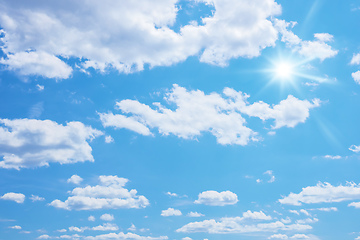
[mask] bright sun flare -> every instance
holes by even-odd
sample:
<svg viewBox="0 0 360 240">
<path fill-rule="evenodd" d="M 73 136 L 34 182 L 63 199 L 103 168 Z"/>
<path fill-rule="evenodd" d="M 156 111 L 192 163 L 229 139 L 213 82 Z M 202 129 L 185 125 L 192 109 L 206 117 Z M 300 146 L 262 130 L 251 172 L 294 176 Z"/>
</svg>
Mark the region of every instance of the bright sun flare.
<svg viewBox="0 0 360 240">
<path fill-rule="evenodd" d="M 274 70 L 275 70 L 276 77 L 283 79 L 290 79 L 293 73 L 293 66 L 290 64 L 285 62 L 281 62 L 276 65 Z"/>
</svg>

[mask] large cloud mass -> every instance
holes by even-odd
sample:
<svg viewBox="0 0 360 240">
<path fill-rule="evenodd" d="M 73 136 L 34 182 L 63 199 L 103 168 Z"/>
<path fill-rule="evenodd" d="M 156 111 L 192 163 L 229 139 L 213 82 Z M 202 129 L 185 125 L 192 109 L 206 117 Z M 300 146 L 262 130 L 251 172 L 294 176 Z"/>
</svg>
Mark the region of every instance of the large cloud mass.
<svg viewBox="0 0 360 240">
<path fill-rule="evenodd" d="M 15 169 L 48 166 L 50 162 L 56 162 L 61 164 L 65 164 L 88 161 L 94 161 L 92 154 L 92 149 L 87 142 L 104 133 L 87 126 L 80 122 L 68 122 L 65 126 L 49 120 L 23 119 L 17 119 L 13 120 L 5 119 L 0 119 L 0 155 L 3 159 L 0 163 L 0 168 Z"/>
<path fill-rule="evenodd" d="M 199 8 L 207 5 L 214 9 L 213 15 L 202 18 L 200 22 L 193 21 L 182 26 L 178 32 L 171 28 L 177 21 L 178 11 L 180 7 L 177 0 L 153 0 L 125 1 L 107 0 L 99 2 L 95 0 L 64 1 L 39 1 L 31 2 L 24 0 L 16 0 L 10 1 L 0 0 L 0 25 L 2 29 L 3 52 L 8 56 L 0 62 L 13 70 L 18 70 L 21 75 L 42 75 L 49 78 L 67 79 L 71 74 L 73 69 L 62 60 L 71 57 L 84 60 L 81 65 L 85 69 L 90 67 L 103 71 L 108 67 L 112 67 L 121 72 L 127 73 L 142 70 L 145 64 L 152 66 L 166 66 L 185 60 L 187 57 L 200 54 L 200 61 L 221 66 L 226 65 L 229 59 L 240 57 L 254 57 L 259 55 L 261 50 L 269 46 L 274 46 L 278 36 L 278 32 L 270 19 L 281 13 L 281 7 L 273 0 L 209 0 L 193 1 Z"/>
</svg>

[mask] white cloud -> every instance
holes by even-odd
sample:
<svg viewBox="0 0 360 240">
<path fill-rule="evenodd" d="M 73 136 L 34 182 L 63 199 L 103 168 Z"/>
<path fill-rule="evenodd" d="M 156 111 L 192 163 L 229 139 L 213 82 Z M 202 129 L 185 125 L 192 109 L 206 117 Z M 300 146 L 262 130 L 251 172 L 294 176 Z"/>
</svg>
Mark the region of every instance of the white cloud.
<svg viewBox="0 0 360 240">
<path fill-rule="evenodd" d="M 73 175 L 68 179 L 67 180 L 68 183 L 72 183 L 78 185 L 84 180 L 79 176 L 77 175 Z"/>
<path fill-rule="evenodd" d="M 296 223 L 301 224 L 306 224 L 315 223 L 319 221 L 317 218 L 308 218 L 306 219 L 301 219 L 296 221 Z"/>
<path fill-rule="evenodd" d="M 350 206 L 357 208 L 360 208 L 360 202 L 353 202 L 347 205 Z"/>
<path fill-rule="evenodd" d="M 326 43 L 333 41 L 333 36 L 328 33 L 318 33 L 314 34 L 315 41 L 305 41 L 301 39 L 290 30 L 287 28 L 293 28 L 296 24 L 296 22 L 291 22 L 289 23 L 283 20 L 274 19 L 274 22 L 277 29 L 282 35 L 281 41 L 286 42 L 287 46 L 293 49 L 293 50 L 306 57 L 312 59 L 318 58 L 321 62 L 327 58 L 332 58 L 338 54 L 338 50 L 335 50 L 329 45 Z"/>
<path fill-rule="evenodd" d="M 223 218 L 218 222 L 213 219 L 200 222 L 192 222 L 187 224 L 179 229 L 176 230 L 176 232 L 192 233 L 197 232 L 205 232 L 213 234 L 241 233 L 269 232 L 275 232 L 280 230 L 285 231 L 302 231 L 311 229 L 313 228 L 309 225 L 295 224 L 287 225 L 279 221 L 267 223 L 252 224 L 250 225 L 240 223 L 243 219 L 239 217 L 235 218 Z"/>
<path fill-rule="evenodd" d="M 189 237 L 186 237 L 182 238 L 182 240 L 191 240 L 193 239 Z"/>
<path fill-rule="evenodd" d="M 169 192 L 167 192 L 166 195 L 173 197 L 178 197 L 178 194 Z"/>
<path fill-rule="evenodd" d="M 339 210 L 335 207 L 330 207 L 326 208 L 322 208 L 308 209 L 311 210 L 315 210 L 328 212 L 333 211 L 337 211 Z"/>
<path fill-rule="evenodd" d="M 108 223 L 104 223 L 103 225 L 95 226 L 97 227 L 92 227 L 91 230 L 96 231 L 117 231 L 119 229 L 117 225 L 116 224 Z"/>
<path fill-rule="evenodd" d="M 38 90 L 39 91 L 43 91 L 45 87 L 43 85 L 37 84 L 36 86 Z"/>
<path fill-rule="evenodd" d="M 96 220 L 94 216 L 90 215 L 88 218 L 88 221 L 95 221 Z"/>
<path fill-rule="evenodd" d="M 3 156 L 3 160 L 0 163 L 0 168 L 12 169 L 29 168 L 48 166 L 50 162 L 56 162 L 62 164 L 67 164 L 88 161 L 94 161 L 92 154 L 92 149 L 88 142 L 95 138 L 103 133 L 97 130 L 87 126 L 80 122 L 68 122 L 65 126 L 49 120 L 23 119 L 17 119 L 13 120 L 5 119 L 0 119 L 0 156 Z"/>
<path fill-rule="evenodd" d="M 297 215 L 301 215 L 300 214 L 297 210 L 289 210 L 289 212 Z"/>
<path fill-rule="evenodd" d="M 236 194 L 229 191 L 218 192 L 216 191 L 204 191 L 198 195 L 198 200 L 195 200 L 194 203 L 199 204 L 201 204 L 213 206 L 218 206 L 233 205 L 237 203 L 238 199 Z"/>
<path fill-rule="evenodd" d="M 154 237 L 146 236 L 142 236 L 132 233 L 126 233 L 120 232 L 118 233 L 111 233 L 94 236 L 88 236 L 83 238 L 86 240 L 124 240 L 128 239 L 141 240 L 165 240 L 169 238 L 166 236 Z"/>
<path fill-rule="evenodd" d="M 23 228 L 21 226 L 17 225 L 13 226 L 7 227 L 11 229 L 21 230 Z"/>
<path fill-rule="evenodd" d="M 189 217 L 201 217 L 206 215 L 196 212 L 190 212 L 186 215 Z"/>
<path fill-rule="evenodd" d="M 337 186 L 333 186 L 328 183 L 323 183 L 319 182 L 316 186 L 309 186 L 303 189 L 299 194 L 291 193 L 288 196 L 278 201 L 282 204 L 286 204 L 299 206 L 303 204 L 303 203 L 307 204 L 320 203 L 327 203 L 347 201 L 351 200 L 360 199 L 360 185 L 353 183 L 347 183 L 345 186 L 341 185 Z"/>
<path fill-rule="evenodd" d="M 322 61 L 326 59 L 327 58 L 331 58 L 337 55 L 338 51 L 339 50 L 333 50 L 331 46 L 326 43 L 325 42 L 318 39 L 319 40 L 311 41 L 306 41 L 302 42 L 301 47 L 299 50 L 299 53 L 304 56 L 310 58 L 318 58 Z"/>
<path fill-rule="evenodd" d="M 95 231 L 117 231 L 119 229 L 117 225 L 115 224 L 108 223 L 104 223 L 104 224 L 93 227 L 86 227 L 88 226 L 82 227 L 75 227 L 73 226 L 69 227 L 69 231 L 72 232 L 82 232 L 90 230 Z"/>
<path fill-rule="evenodd" d="M 292 239 L 309 239 L 311 238 L 304 234 L 296 234 L 291 237 L 289 238 Z"/>
<path fill-rule="evenodd" d="M 114 220 L 114 216 L 110 214 L 104 214 L 100 216 L 100 219 L 104 221 L 113 221 Z"/>
<path fill-rule="evenodd" d="M 269 178 L 268 183 L 273 183 L 275 181 L 275 177 L 272 170 L 266 170 L 268 171 L 264 172 L 265 175 L 269 175 L 270 176 L 270 180 Z"/>
<path fill-rule="evenodd" d="M 360 65 L 360 53 L 356 54 L 354 54 L 351 60 L 350 64 L 353 65 Z"/>
<path fill-rule="evenodd" d="M 352 76 L 355 82 L 359 84 L 360 84 L 360 69 L 359 71 L 352 73 Z"/>
<path fill-rule="evenodd" d="M 49 239 L 52 237 L 48 236 L 50 235 L 44 234 L 40 236 L 36 239 Z"/>
<path fill-rule="evenodd" d="M 50 205 L 54 207 L 69 210 L 85 210 L 106 209 L 129 208 L 144 208 L 150 204 L 147 198 L 141 195 L 137 195 L 137 191 L 134 189 L 130 190 L 130 191 L 124 188 L 125 185 L 129 180 L 124 178 L 119 178 L 116 176 L 99 176 L 99 180 L 100 184 L 93 186 L 87 186 L 83 188 L 78 187 L 73 189 L 70 193 L 72 196 L 69 197 L 63 202 L 57 199 L 51 202 Z"/>
<path fill-rule="evenodd" d="M 14 201 L 17 203 L 23 203 L 25 200 L 25 195 L 20 193 L 8 192 L 10 193 L 7 193 L 0 197 L 0 199 Z"/>
<path fill-rule="evenodd" d="M 65 229 L 59 229 L 61 230 L 57 230 L 57 232 L 62 232 L 60 233 L 67 232 L 67 230 Z"/>
<path fill-rule="evenodd" d="M 42 51 L 37 52 L 20 52 L 13 54 L 8 54 L 6 59 L 0 59 L 0 63 L 6 65 L 9 70 L 13 70 L 18 71 L 22 75 L 40 75 L 47 78 L 66 79 L 70 77 L 72 73 L 72 68 L 65 63 L 57 57 Z"/>
<path fill-rule="evenodd" d="M 114 142 L 114 139 L 109 135 L 105 137 L 105 141 L 106 143 L 110 143 Z"/>
<path fill-rule="evenodd" d="M 32 196 L 28 199 L 32 200 L 32 202 L 39 201 L 44 201 L 45 199 L 45 198 L 34 195 L 30 195 Z"/>
<path fill-rule="evenodd" d="M 271 235 L 268 239 L 288 239 L 288 236 L 283 234 L 275 234 Z"/>
<path fill-rule="evenodd" d="M 324 158 L 327 159 L 338 160 L 342 158 L 341 156 L 337 155 L 325 155 Z"/>
<path fill-rule="evenodd" d="M 350 146 L 349 150 L 350 150 L 356 153 L 360 152 L 360 146 L 353 145 L 351 146 Z"/>
<path fill-rule="evenodd" d="M 162 210 L 161 216 L 167 217 L 172 216 L 180 216 L 182 215 L 181 211 L 173 208 L 169 208 L 166 210 Z"/>
<path fill-rule="evenodd" d="M 310 213 L 304 209 L 302 209 L 299 211 L 307 216 L 310 216 Z"/>
<path fill-rule="evenodd" d="M 2 50 L 7 54 L 7 60 L 1 60 L 11 69 L 17 69 L 23 74 L 36 74 L 48 77 L 63 78 L 68 78 L 72 70 L 65 62 L 67 58 L 84 59 L 81 65 L 84 69 L 92 67 L 103 72 L 110 67 L 126 73 L 142 70 L 144 65 L 157 66 L 168 66 L 186 60 L 189 56 L 200 55 L 200 61 L 221 66 L 226 65 L 229 59 L 241 57 L 249 58 L 259 56 L 262 49 L 270 46 L 274 46 L 279 33 L 270 19 L 281 13 L 281 7 L 273 0 L 231 0 L 201 0 L 187 3 L 198 5 L 204 3 L 214 9 L 212 16 L 202 18 L 200 23 L 183 25 L 178 33 L 170 28 L 175 24 L 179 8 L 176 0 L 167 1 L 163 0 L 139 0 L 137 4 L 127 1 L 113 1 L 104 2 L 80 0 L 76 2 L 68 0 L 60 2 L 38 2 L 31 5 L 24 1 L 20 3 L 1 0 L 2 10 L 0 17 L 0 22 L 4 33 Z M 25 52 L 30 49 L 34 51 Z M 24 54 L 25 59 L 21 58 Z"/>
<path fill-rule="evenodd" d="M 276 129 L 283 127 L 294 127 L 300 123 L 304 123 L 309 116 L 309 109 L 320 106 L 320 100 L 315 99 L 311 102 L 304 100 L 300 100 L 290 95 L 278 104 L 272 106 L 261 101 L 250 105 L 247 101 L 249 95 L 234 90 L 230 88 L 224 88 L 223 93 L 224 97 L 216 93 L 206 94 L 199 90 L 195 90 L 189 91 L 184 88 L 174 84 L 172 89 L 166 93 L 164 99 L 167 103 L 177 105 L 175 110 L 166 108 L 159 103 L 152 103 L 157 109 L 155 110 L 150 107 L 135 100 L 123 100 L 115 104 L 124 114 L 132 115 L 128 116 L 119 114 L 107 113 L 99 113 L 101 121 L 105 127 L 125 128 L 136 132 L 143 135 L 152 135 L 150 128 L 158 128 L 159 134 L 166 135 L 172 134 L 181 138 L 188 139 L 193 139 L 205 132 L 209 132 L 217 138 L 217 142 L 224 145 L 231 144 L 247 145 L 251 141 L 258 141 L 257 133 L 245 126 L 246 121 L 241 114 L 245 114 L 251 117 L 257 117 L 263 120 L 274 119 L 275 125 L 271 128 Z"/>
<path fill-rule="evenodd" d="M 132 225 L 126 230 L 131 231 L 136 231 L 136 226 L 134 224 L 130 224 Z"/>
</svg>

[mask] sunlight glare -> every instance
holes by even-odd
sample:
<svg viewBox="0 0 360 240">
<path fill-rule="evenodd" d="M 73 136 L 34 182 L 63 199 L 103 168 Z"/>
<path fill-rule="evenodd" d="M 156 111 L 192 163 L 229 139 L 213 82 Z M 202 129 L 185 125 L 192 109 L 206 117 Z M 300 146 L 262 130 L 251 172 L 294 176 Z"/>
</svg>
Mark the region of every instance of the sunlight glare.
<svg viewBox="0 0 360 240">
<path fill-rule="evenodd" d="M 283 79 L 290 79 L 293 73 L 293 66 L 290 64 L 286 62 L 280 62 L 282 63 L 278 63 L 275 67 L 275 71 L 276 77 Z"/>
</svg>

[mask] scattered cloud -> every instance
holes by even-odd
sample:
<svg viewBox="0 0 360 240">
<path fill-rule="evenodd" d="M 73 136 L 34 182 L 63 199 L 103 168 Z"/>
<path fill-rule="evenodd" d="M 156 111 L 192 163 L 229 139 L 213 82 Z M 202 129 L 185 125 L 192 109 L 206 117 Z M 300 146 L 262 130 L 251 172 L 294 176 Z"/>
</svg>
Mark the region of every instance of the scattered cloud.
<svg viewBox="0 0 360 240">
<path fill-rule="evenodd" d="M 73 175 L 68 179 L 67 180 L 68 183 L 72 183 L 78 185 L 84 180 L 79 176 L 77 175 Z"/>
<path fill-rule="evenodd" d="M 218 206 L 233 205 L 237 203 L 238 199 L 236 194 L 229 191 L 218 192 L 216 191 L 204 191 L 198 195 L 198 200 L 193 201 L 196 204 L 201 204 L 213 206 Z"/>
<path fill-rule="evenodd" d="M 104 224 L 93 227 L 75 227 L 73 226 L 69 227 L 69 231 L 72 232 L 77 232 L 81 233 L 85 231 L 91 230 L 92 231 L 117 231 L 119 229 L 117 225 L 116 224 L 108 223 L 104 223 Z"/>
<path fill-rule="evenodd" d="M 305 41 L 301 39 L 290 30 L 287 28 L 293 28 L 296 24 L 296 22 L 287 22 L 283 20 L 274 19 L 275 25 L 278 30 L 282 35 L 281 41 L 286 43 L 288 47 L 292 48 L 296 52 L 305 57 L 312 59 L 318 58 L 320 61 L 324 61 L 325 59 L 334 57 L 338 54 L 338 50 L 334 50 L 330 45 L 326 44 L 333 41 L 333 36 L 328 33 L 318 33 L 314 34 L 315 41 Z"/>
<path fill-rule="evenodd" d="M 106 143 L 110 143 L 114 142 L 114 139 L 109 135 L 105 137 L 105 141 Z"/>
<path fill-rule="evenodd" d="M 360 146 L 353 145 L 351 146 L 350 146 L 349 150 L 355 152 L 356 153 L 360 152 Z"/>
<path fill-rule="evenodd" d="M 269 175 L 270 179 L 269 178 L 268 183 L 273 183 L 275 181 L 275 177 L 272 170 L 266 170 L 268 171 L 264 172 L 265 175 Z"/>
<path fill-rule="evenodd" d="M 342 157 L 338 155 L 326 155 L 322 157 L 326 159 L 337 160 L 342 159 Z"/>
<path fill-rule="evenodd" d="M 45 199 L 45 198 L 34 195 L 30 195 L 32 196 L 28 198 L 33 202 L 40 201 L 44 201 Z"/>
<path fill-rule="evenodd" d="M 21 230 L 23 228 L 21 226 L 17 225 L 13 226 L 7 227 L 11 229 Z"/>
<path fill-rule="evenodd" d="M 353 65 L 360 65 L 360 53 L 356 54 L 354 54 L 351 60 L 350 64 Z M 355 71 L 357 72 L 353 72 L 352 75 L 353 78 L 356 83 L 360 84 L 360 71 Z"/>
<path fill-rule="evenodd" d="M 178 197 L 178 194 L 169 192 L 167 192 L 166 195 L 173 197 Z"/>
<path fill-rule="evenodd" d="M 102 134 L 102 132 L 87 126 L 80 122 L 68 122 L 65 126 L 50 120 L 22 119 L 8 120 L 10 119 L 0 119 L 0 156 L 3 156 L 3 160 L 0 163 L 0 168 L 11 169 L 30 168 L 48 166 L 50 162 L 56 162 L 62 164 L 67 164 L 88 161 L 94 161 L 92 154 L 92 149 L 88 142 Z"/>
<path fill-rule="evenodd" d="M 350 206 L 357 208 L 360 208 L 360 202 L 353 202 L 347 205 Z"/>
<path fill-rule="evenodd" d="M 286 197 L 279 199 L 280 204 L 285 204 L 299 206 L 303 204 L 303 203 L 307 204 L 320 203 L 329 203 L 347 201 L 351 200 L 360 199 L 360 185 L 354 183 L 350 183 L 350 182 L 345 185 L 333 186 L 329 183 L 323 183 L 319 182 L 316 186 L 310 186 L 302 189 L 302 190 L 299 194 L 291 193 Z"/>
<path fill-rule="evenodd" d="M 186 215 L 189 217 L 201 217 L 206 215 L 196 212 L 190 212 Z"/>
<path fill-rule="evenodd" d="M 69 210 L 85 210 L 106 209 L 129 208 L 144 208 L 149 205 L 149 201 L 146 197 L 137 195 L 137 191 L 134 189 L 130 190 L 130 191 L 124 188 L 125 185 L 128 181 L 128 179 L 122 178 L 115 176 L 106 176 L 102 175 L 104 176 L 99 176 L 99 185 L 91 186 L 87 186 L 83 188 L 78 187 L 69 192 L 72 196 L 69 197 L 63 202 L 57 199 L 51 202 L 50 205 L 54 207 Z"/>
<path fill-rule="evenodd" d="M 91 215 L 88 217 L 88 221 L 95 221 L 97 219 L 93 216 Z"/>
<path fill-rule="evenodd" d="M 329 207 L 325 208 L 321 208 L 309 209 L 310 210 L 315 210 L 327 212 L 336 211 L 337 211 L 339 210 L 335 207 Z"/>
<path fill-rule="evenodd" d="M 283 234 L 274 234 L 269 237 L 267 238 L 270 239 L 288 239 L 288 236 Z"/>
<path fill-rule="evenodd" d="M 113 221 L 114 220 L 114 216 L 110 214 L 104 214 L 100 216 L 100 219 L 104 221 Z"/>
<path fill-rule="evenodd" d="M 10 193 L 5 193 L 4 195 L 0 197 L 0 199 L 14 201 L 17 203 L 24 203 L 25 199 L 25 195 L 20 193 L 8 192 Z"/>
<path fill-rule="evenodd" d="M 176 230 L 176 232 L 192 233 L 199 232 L 204 232 L 214 234 L 242 233 L 270 232 L 283 231 L 302 231 L 312 229 L 311 225 L 294 224 L 288 225 L 283 223 L 279 221 L 267 223 L 263 223 L 253 224 L 250 225 L 241 223 L 242 218 L 227 218 L 223 218 L 218 222 L 213 219 L 200 222 L 193 222 L 189 223 L 182 227 Z"/>
<path fill-rule="evenodd" d="M 167 217 L 172 216 L 180 216 L 182 215 L 181 211 L 173 208 L 168 208 L 167 210 L 163 210 L 161 214 L 161 216 Z"/>
<path fill-rule="evenodd" d="M 309 110 L 320 105 L 320 99 L 315 99 L 311 102 L 304 100 L 300 100 L 290 95 L 278 104 L 272 106 L 261 101 L 250 104 L 246 101 L 250 96 L 244 93 L 236 91 L 230 88 L 224 88 L 223 93 L 224 97 L 216 93 L 212 93 L 208 95 L 199 90 L 195 90 L 189 91 L 184 88 L 174 84 L 172 89 L 165 94 L 165 101 L 169 104 L 176 104 L 176 110 L 166 108 L 159 103 L 152 103 L 158 109 L 153 109 L 149 106 L 141 103 L 135 100 L 123 100 L 116 103 L 117 108 L 127 115 L 108 113 L 99 113 L 100 119 L 104 127 L 125 128 L 146 136 L 152 135 L 150 128 L 157 128 L 160 134 L 165 135 L 173 134 L 178 137 L 186 139 L 193 139 L 201 135 L 202 132 L 209 132 L 217 138 L 217 142 L 222 145 L 231 144 L 246 145 L 251 141 L 260 141 L 257 133 L 245 126 L 246 122 L 242 114 L 259 118 L 264 121 L 271 119 L 275 122 L 273 129 L 277 129 L 283 127 L 294 127 L 300 123 L 304 123 L 309 116 Z"/>
<path fill-rule="evenodd" d="M 130 224 L 132 225 L 126 230 L 131 231 L 136 231 L 136 226 L 134 224 Z"/>
<path fill-rule="evenodd" d="M 38 90 L 39 91 L 43 91 L 45 87 L 43 85 L 37 84 L 36 86 Z"/>
</svg>

